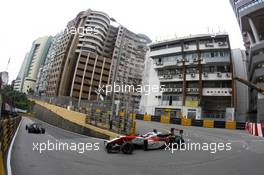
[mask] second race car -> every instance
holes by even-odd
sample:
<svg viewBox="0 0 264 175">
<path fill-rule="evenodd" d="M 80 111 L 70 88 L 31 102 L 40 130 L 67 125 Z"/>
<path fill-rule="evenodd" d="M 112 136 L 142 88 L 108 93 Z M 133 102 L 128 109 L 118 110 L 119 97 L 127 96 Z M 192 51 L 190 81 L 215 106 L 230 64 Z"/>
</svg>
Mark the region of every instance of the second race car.
<svg viewBox="0 0 264 175">
<path fill-rule="evenodd" d="M 26 125 L 26 129 L 28 132 L 29 133 L 46 134 L 45 133 L 45 127 L 44 129 L 40 123 L 33 123 L 29 125 Z"/>
</svg>

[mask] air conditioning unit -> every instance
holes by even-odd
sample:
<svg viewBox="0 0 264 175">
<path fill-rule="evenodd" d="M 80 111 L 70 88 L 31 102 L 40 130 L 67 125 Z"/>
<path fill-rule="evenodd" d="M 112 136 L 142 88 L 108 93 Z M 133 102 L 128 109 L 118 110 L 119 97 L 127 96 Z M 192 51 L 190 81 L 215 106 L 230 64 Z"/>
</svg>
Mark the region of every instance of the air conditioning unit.
<svg viewBox="0 0 264 175">
<path fill-rule="evenodd" d="M 204 77 L 208 77 L 208 73 L 206 72 L 203 73 Z"/>
<path fill-rule="evenodd" d="M 182 79 L 183 77 L 183 75 L 181 74 L 179 74 L 179 78 Z"/>
<path fill-rule="evenodd" d="M 190 47 L 188 45 L 184 45 L 184 49 L 188 49 Z"/>
<path fill-rule="evenodd" d="M 222 73 L 221 72 L 217 72 L 217 77 L 222 77 Z"/>
<path fill-rule="evenodd" d="M 194 64 L 193 60 L 190 60 L 189 62 L 190 64 Z"/>
<path fill-rule="evenodd" d="M 182 92 L 182 88 L 179 88 L 179 92 Z"/>
<path fill-rule="evenodd" d="M 213 43 L 205 43 L 205 46 L 208 47 L 214 47 Z"/>
<path fill-rule="evenodd" d="M 195 77 L 195 73 L 191 73 L 191 77 L 194 78 Z"/>
<path fill-rule="evenodd" d="M 166 78 L 168 79 L 172 79 L 172 75 L 167 75 Z"/>
<path fill-rule="evenodd" d="M 232 76 L 228 73 L 226 73 L 226 77 L 230 77 Z"/>
<path fill-rule="evenodd" d="M 156 65 L 163 65 L 163 62 L 157 62 Z"/>
<path fill-rule="evenodd" d="M 221 46 L 226 46 L 226 43 L 224 42 L 218 42 L 218 45 Z"/>
<path fill-rule="evenodd" d="M 197 62 L 198 60 L 198 58 L 194 58 L 193 61 Z"/>
</svg>

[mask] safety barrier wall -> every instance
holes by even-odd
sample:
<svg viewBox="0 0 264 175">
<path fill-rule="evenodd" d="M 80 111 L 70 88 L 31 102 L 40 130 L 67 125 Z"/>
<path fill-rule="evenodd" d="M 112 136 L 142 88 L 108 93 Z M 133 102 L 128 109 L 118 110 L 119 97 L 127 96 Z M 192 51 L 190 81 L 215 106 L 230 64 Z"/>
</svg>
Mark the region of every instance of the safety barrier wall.
<svg viewBox="0 0 264 175">
<path fill-rule="evenodd" d="M 112 116 L 112 112 L 108 104 L 101 104 L 93 103 L 93 105 L 88 105 L 84 107 L 77 108 L 73 106 L 68 106 L 57 104 L 35 99 L 31 99 L 33 102 L 34 100 L 36 104 L 41 105 L 47 108 L 57 110 L 55 113 L 59 112 L 61 117 L 70 120 L 75 120 L 74 123 L 91 125 L 105 130 L 109 130 L 119 134 L 134 135 L 135 135 L 135 132 L 131 132 L 136 130 L 136 129 L 132 127 L 137 125 L 134 124 L 135 115 L 137 114 L 127 113 L 127 114 L 123 111 L 119 111 L 118 115 L 116 115 Z M 77 117 L 72 118 L 71 114 L 72 115 L 79 116 Z"/>
<path fill-rule="evenodd" d="M 179 118 L 173 118 L 166 116 L 153 116 L 145 114 L 137 114 L 136 117 L 136 119 L 140 120 L 149 121 L 154 121 L 166 124 L 175 124 L 187 126 L 193 126 L 209 128 L 219 128 L 232 129 L 245 130 L 246 123 L 242 122 L 228 121 L 220 121 L 207 119 L 199 120 L 195 119 Z"/>
<path fill-rule="evenodd" d="M 264 123 L 255 123 L 247 122 L 246 125 L 246 130 L 251 134 L 255 136 L 262 137 L 264 137 Z"/>
<path fill-rule="evenodd" d="M 20 117 L 16 117 L 3 120 L 0 120 L 0 175 L 5 175 L 6 173 L 6 165 L 7 153 L 10 146 L 10 144 L 13 138 L 17 128 L 21 120 L 21 117 L 19 116 Z"/>
<path fill-rule="evenodd" d="M 81 115 L 75 112 L 71 113 L 69 112 L 71 111 L 64 111 L 66 112 L 70 114 L 68 115 L 72 117 L 70 118 L 75 118 L 75 120 L 70 121 L 65 114 L 63 119 L 63 111 L 59 111 L 58 109 L 53 109 L 37 104 L 35 104 L 33 110 L 35 114 L 34 117 L 38 119 L 48 123 L 54 126 L 73 132 L 89 136 L 91 136 L 104 139 L 109 139 L 116 136 L 114 133 L 103 130 L 102 129 L 91 126 L 86 126 L 85 121 L 85 116 L 79 116 Z"/>
</svg>

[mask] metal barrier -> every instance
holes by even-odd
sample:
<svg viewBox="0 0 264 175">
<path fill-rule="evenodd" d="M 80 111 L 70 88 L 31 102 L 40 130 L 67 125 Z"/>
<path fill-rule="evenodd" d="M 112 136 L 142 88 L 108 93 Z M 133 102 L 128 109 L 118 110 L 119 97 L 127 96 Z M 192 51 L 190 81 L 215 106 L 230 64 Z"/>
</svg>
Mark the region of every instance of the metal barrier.
<svg viewBox="0 0 264 175">
<path fill-rule="evenodd" d="M 5 175 L 6 173 L 6 158 L 9 147 L 14 135 L 19 124 L 21 120 L 21 119 L 20 115 L 19 117 L 16 117 L 3 120 L 0 120 L 0 173 L 1 175 Z"/>
</svg>

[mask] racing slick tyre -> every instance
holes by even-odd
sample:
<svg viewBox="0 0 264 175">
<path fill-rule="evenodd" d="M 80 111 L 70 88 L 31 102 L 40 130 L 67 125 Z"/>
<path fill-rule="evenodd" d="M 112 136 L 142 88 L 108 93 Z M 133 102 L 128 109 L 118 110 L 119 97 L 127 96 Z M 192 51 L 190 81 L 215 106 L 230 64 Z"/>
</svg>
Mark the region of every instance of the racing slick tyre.
<svg viewBox="0 0 264 175">
<path fill-rule="evenodd" d="M 112 153 L 113 147 L 113 145 L 111 144 L 107 144 L 105 148 L 106 148 L 107 153 Z"/>
<path fill-rule="evenodd" d="M 132 154 L 134 149 L 134 148 L 133 144 L 129 142 L 124 142 L 126 143 L 123 143 L 121 147 L 121 151 L 125 154 Z"/>
<path fill-rule="evenodd" d="M 119 153 L 120 151 L 120 147 L 119 146 L 115 146 L 111 143 L 108 143 L 105 148 L 108 154 L 109 153 Z"/>
<path fill-rule="evenodd" d="M 185 142 L 183 138 L 178 138 L 176 141 L 177 146 L 178 150 L 180 148 L 185 148 L 185 143 L 184 145 Z"/>
<path fill-rule="evenodd" d="M 43 127 L 41 130 L 42 135 L 43 134 L 45 134 L 45 129 Z"/>
<path fill-rule="evenodd" d="M 144 144 L 143 147 L 144 151 L 147 151 L 148 149 L 148 140 L 144 140 Z"/>
</svg>

